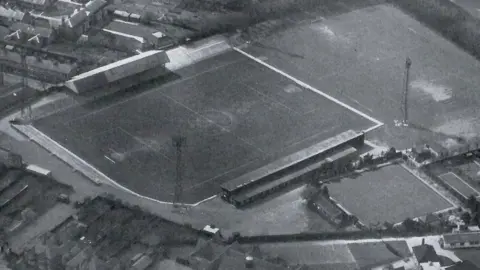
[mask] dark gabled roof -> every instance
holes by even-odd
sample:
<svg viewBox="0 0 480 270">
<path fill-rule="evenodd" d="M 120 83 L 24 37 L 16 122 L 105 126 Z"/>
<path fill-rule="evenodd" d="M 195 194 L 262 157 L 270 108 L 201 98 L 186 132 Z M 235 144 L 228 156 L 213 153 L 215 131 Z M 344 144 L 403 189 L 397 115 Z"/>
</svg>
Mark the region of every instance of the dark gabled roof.
<svg viewBox="0 0 480 270">
<path fill-rule="evenodd" d="M 407 258 L 411 256 L 411 254 L 406 241 L 389 241 L 384 243 L 383 242 L 373 243 L 356 243 L 348 245 L 351 252 L 355 260 L 361 269 L 370 269 L 374 267 L 387 264 Z"/>
<path fill-rule="evenodd" d="M 191 255 L 193 257 L 197 257 L 205 259 L 209 261 L 213 261 L 214 260 L 228 249 L 228 247 L 226 246 L 220 245 L 215 243 L 211 241 L 210 241 L 208 242 L 207 242 L 201 247 L 197 250 Z"/>
<path fill-rule="evenodd" d="M 19 30 L 30 35 L 40 35 L 38 36 L 49 38 L 52 34 L 53 33 L 52 29 L 43 27 L 33 26 L 29 24 L 23 23 L 18 22 L 11 25 L 10 28 L 13 32 Z"/>
<path fill-rule="evenodd" d="M 451 270 L 480 270 L 480 268 L 476 265 L 470 261 L 466 260 L 467 261 L 463 261 L 456 264 L 455 265 L 448 268 L 446 269 Z"/>
<path fill-rule="evenodd" d="M 419 263 L 432 262 L 440 262 L 440 259 L 432 245 L 425 244 L 423 245 L 413 247 L 413 251 Z"/>
<path fill-rule="evenodd" d="M 432 214 L 428 214 L 425 218 L 425 223 L 431 223 L 441 221 L 441 217 L 440 219 L 437 215 Z"/>
</svg>

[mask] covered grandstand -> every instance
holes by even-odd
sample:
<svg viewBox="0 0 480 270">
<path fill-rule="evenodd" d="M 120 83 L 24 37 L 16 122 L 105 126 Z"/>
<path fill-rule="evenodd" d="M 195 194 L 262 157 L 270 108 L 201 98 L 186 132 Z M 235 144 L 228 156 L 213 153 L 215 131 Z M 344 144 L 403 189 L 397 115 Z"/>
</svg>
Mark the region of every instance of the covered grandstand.
<svg viewBox="0 0 480 270">
<path fill-rule="evenodd" d="M 308 178 L 315 177 L 335 171 L 338 164 L 344 164 L 345 160 L 351 159 L 357 152 L 356 147 L 361 147 L 364 142 L 364 134 L 350 130 L 295 153 L 275 161 L 267 165 L 225 183 L 221 186 L 223 193 L 223 198 L 236 206 L 242 206 L 252 202 L 279 189 L 305 180 Z"/>
<path fill-rule="evenodd" d="M 170 61 L 167 55 L 164 51 L 152 50 L 130 57 L 121 60 L 92 70 L 78 75 L 65 83 L 66 87 L 78 94 L 84 93 L 97 90 L 101 88 L 102 90 L 107 89 L 121 90 L 165 74 L 168 71 L 163 67 Z"/>
</svg>

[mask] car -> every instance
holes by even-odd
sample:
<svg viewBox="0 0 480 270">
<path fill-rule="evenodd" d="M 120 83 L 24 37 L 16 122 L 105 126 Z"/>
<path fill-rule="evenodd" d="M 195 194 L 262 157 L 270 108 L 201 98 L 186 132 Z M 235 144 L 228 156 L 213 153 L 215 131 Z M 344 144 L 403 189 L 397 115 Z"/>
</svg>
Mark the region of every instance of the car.
<svg viewBox="0 0 480 270">
<path fill-rule="evenodd" d="M 57 196 L 57 201 L 67 204 L 70 204 L 70 199 L 68 195 L 64 194 L 61 194 Z"/>
</svg>

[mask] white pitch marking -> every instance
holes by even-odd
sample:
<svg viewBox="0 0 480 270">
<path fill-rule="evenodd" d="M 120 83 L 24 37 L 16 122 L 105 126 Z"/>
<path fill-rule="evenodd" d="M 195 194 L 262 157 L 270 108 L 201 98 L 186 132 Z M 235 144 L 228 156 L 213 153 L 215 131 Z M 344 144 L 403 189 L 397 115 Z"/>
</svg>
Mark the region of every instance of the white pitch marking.
<svg viewBox="0 0 480 270">
<path fill-rule="evenodd" d="M 338 104 L 343 107 L 348 109 L 365 118 L 373 122 L 379 126 L 383 125 L 382 122 L 346 104 L 327 94 L 292 76 L 276 68 L 269 64 L 268 64 L 261 60 L 233 46 L 233 50 L 234 50 L 263 65 L 280 74 L 293 81 L 299 85 L 308 89 Z"/>
<path fill-rule="evenodd" d="M 192 204 L 193 207 L 198 206 L 200 204 L 213 199 L 218 195 L 214 195 L 210 197 L 198 202 L 194 204 Z"/>
<path fill-rule="evenodd" d="M 105 155 L 103 156 L 110 161 L 115 164 L 116 162 L 112 159 L 109 157 Z"/>
<path fill-rule="evenodd" d="M 459 177 L 456 173 L 452 172 L 447 173 L 445 174 L 452 174 L 463 183 L 476 193 L 479 194 L 480 194 L 480 192 L 479 192 L 470 185 L 470 184 L 463 180 L 463 178 Z M 462 194 L 461 192 L 460 194 Z"/>
<path fill-rule="evenodd" d="M 480 167 L 480 163 L 478 163 L 475 159 L 473 162 Z"/>
<path fill-rule="evenodd" d="M 204 46 L 194 50 L 188 53 L 195 53 L 195 52 L 209 48 L 219 44 L 226 43 L 225 41 L 220 41 L 212 44 L 208 44 Z"/>
</svg>

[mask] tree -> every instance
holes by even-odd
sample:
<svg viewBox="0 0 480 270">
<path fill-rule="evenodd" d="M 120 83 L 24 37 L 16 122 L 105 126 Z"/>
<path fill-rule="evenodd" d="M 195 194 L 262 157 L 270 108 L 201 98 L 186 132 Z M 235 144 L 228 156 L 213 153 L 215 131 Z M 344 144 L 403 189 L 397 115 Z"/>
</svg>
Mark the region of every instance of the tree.
<svg viewBox="0 0 480 270">
<path fill-rule="evenodd" d="M 467 209 L 468 207 L 471 211 L 475 211 L 475 206 L 476 208 L 477 201 L 474 195 L 473 194 L 469 196 L 467 200 Z"/>
<path fill-rule="evenodd" d="M 152 22 L 156 20 L 156 18 L 155 13 L 151 12 L 152 11 L 147 11 L 142 15 L 140 19 L 141 23 L 147 24 L 147 25 L 152 23 Z"/>
<path fill-rule="evenodd" d="M 410 232 L 414 232 L 417 231 L 417 222 L 414 221 L 414 220 L 410 218 L 406 218 L 403 222 L 404 227 L 405 225 L 406 230 Z"/>
<path fill-rule="evenodd" d="M 309 201 L 313 199 L 318 193 L 318 189 L 314 186 L 310 184 L 307 184 L 302 192 L 301 197 L 307 201 Z"/>
<path fill-rule="evenodd" d="M 472 219 L 470 214 L 468 212 L 464 212 L 461 216 L 462 221 L 467 225 L 469 225 L 471 221 L 471 219 Z"/>
<path fill-rule="evenodd" d="M 327 186 L 324 186 L 322 189 L 322 194 L 328 197 L 329 197 L 329 190 Z"/>
</svg>

